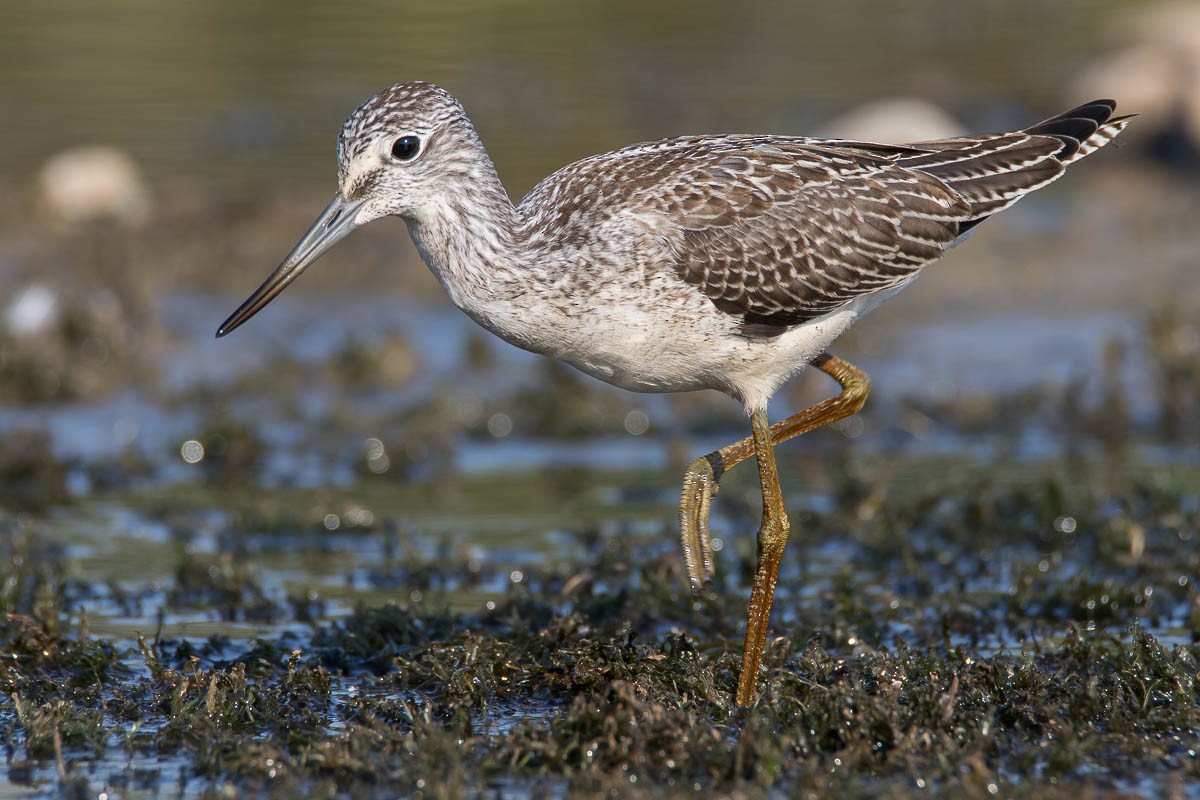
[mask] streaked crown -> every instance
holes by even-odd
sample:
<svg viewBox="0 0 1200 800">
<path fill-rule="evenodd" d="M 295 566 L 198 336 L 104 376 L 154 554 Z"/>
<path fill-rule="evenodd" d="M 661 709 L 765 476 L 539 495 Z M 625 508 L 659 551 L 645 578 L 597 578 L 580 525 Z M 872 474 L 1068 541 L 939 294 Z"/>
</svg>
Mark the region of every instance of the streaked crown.
<svg viewBox="0 0 1200 800">
<path fill-rule="evenodd" d="M 361 105 L 347 118 L 340 131 L 337 144 L 339 175 L 343 177 L 349 172 L 353 161 L 382 139 L 389 139 L 401 135 L 412 135 L 418 137 L 422 151 L 426 148 L 431 136 L 448 129 L 473 129 L 460 102 L 439 86 L 421 81 L 413 81 L 394 85 L 380 92 Z"/>
</svg>

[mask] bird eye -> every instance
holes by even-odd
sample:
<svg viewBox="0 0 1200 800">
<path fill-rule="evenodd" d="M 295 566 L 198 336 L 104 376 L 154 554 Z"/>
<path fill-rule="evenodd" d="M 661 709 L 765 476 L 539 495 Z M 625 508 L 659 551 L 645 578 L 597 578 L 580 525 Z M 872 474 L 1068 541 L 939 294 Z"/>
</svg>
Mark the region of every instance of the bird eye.
<svg viewBox="0 0 1200 800">
<path fill-rule="evenodd" d="M 416 156 L 420 148 L 420 141 L 418 137 L 410 135 L 399 137 L 393 144 L 392 149 L 392 155 L 397 159 L 403 161 L 410 160 Z"/>
</svg>

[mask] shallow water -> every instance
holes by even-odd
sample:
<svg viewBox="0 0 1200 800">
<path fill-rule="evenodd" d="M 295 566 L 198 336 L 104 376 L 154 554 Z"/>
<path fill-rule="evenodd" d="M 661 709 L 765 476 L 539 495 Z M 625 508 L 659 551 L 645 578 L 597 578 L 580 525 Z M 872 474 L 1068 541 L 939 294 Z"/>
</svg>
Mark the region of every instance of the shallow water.
<svg viewBox="0 0 1200 800">
<path fill-rule="evenodd" d="M 718 130 L 810 131 L 859 101 L 906 92 L 941 101 L 976 129 L 1021 124 L 1060 107 L 1069 75 L 1113 39 L 1114 14 L 1139 0 L 988 4 L 855 2 L 830 8 L 790 4 L 581 4 L 302 5 L 213 3 L 182 9 L 134 0 L 85 11 L 69 3 L 0 4 L 0 114 L 21 121 L 0 133 L 0 278 L 8 295 L 35 284 L 61 304 L 116 294 L 116 315 L 69 335 L 68 370 L 91 358 L 113 376 L 60 399 L 0 404 L 0 444 L 31 430 L 49 434 L 33 459 L 5 451 L 0 546 L 18 548 L 0 598 L 26 615 L 40 603 L 21 559 L 34 557 L 61 605 L 51 614 L 70 630 L 114 645 L 128 685 L 151 675 L 138 638 L 190 646 L 213 676 L 253 660 L 257 646 L 323 658 L 313 640 L 365 609 L 400 608 L 425 625 L 443 610 L 484 631 L 498 624 L 486 615 L 533 595 L 552 613 L 586 620 L 571 639 L 616 635 L 598 604 L 622 609 L 625 635 L 652 658 L 666 658 L 675 636 L 704 656 L 735 651 L 759 505 L 752 468 L 730 473 L 714 506 L 717 597 L 688 598 L 679 576 L 675 506 L 682 464 L 747 433 L 743 413 L 723 396 L 631 396 L 489 338 L 443 300 L 397 227 L 357 237 L 235 337 L 214 341 L 214 327 L 285 251 L 333 186 L 333 137 L 346 111 L 382 84 L 419 77 L 443 82 L 466 101 L 514 196 L 568 160 L 651 136 Z M 1194 184 L 1115 148 L 1039 199 L 1010 211 L 839 343 L 839 351 L 873 376 L 873 398 L 863 415 L 780 448 L 779 459 L 796 532 L 783 569 L 772 630 L 793 671 L 810 639 L 849 664 L 872 652 L 929 651 L 953 659 L 1023 659 L 1091 634 L 1129 640 L 1140 630 L 1184 654 L 1197 640 L 1195 537 L 1200 430 L 1186 412 L 1200 375 L 1194 307 L 1196 237 Z M 160 205 L 153 225 L 129 233 L 65 232 L 38 216 L 30 182 L 38 163 L 64 146 L 100 142 L 124 147 L 145 170 Z M 142 722 L 110 715 L 104 755 L 68 745 L 64 767 L 124 796 L 198 797 L 242 786 L 194 774 L 194 754 L 125 745 L 168 721 L 149 711 Z M 324 732 L 358 731 L 363 697 L 385 710 L 435 707 L 441 690 L 352 659 L 334 676 Z M 571 693 L 488 697 L 469 723 L 487 747 L 567 724 Z M 8 750 L 0 797 L 55 796 L 62 788 L 55 756 L 26 759 L 20 740 Z M 488 797 L 568 796 L 578 776 L 548 771 L 487 776 Z M 1090 754 L 1069 777 L 1149 797 L 1174 784 L 1165 772 L 1140 782 Z M 819 376 L 794 381 L 771 406 L 776 419 L 832 390 Z M 1046 772 L 1025 762 L 995 768 L 1016 787 Z M 0 724 L 22 737 L 13 696 L 0 695 Z M 742 731 L 714 714 L 714 734 L 734 742 Z M 31 346 L 39 359 L 60 344 L 52 330 Z M 1172 430 L 1166 410 L 1183 398 L 1182 423 Z M 0 367 L 21 342 L 0 338 Z M 771 771 L 732 789 L 761 791 Z M 1178 316 L 1156 334 L 1164 308 Z"/>
<path fill-rule="evenodd" d="M 40 519 L 26 516 L 19 524 L 52 546 L 59 546 L 70 582 L 68 615 L 120 649 L 133 678 L 147 671 L 136 651 L 138 637 L 190 645 L 205 655 L 196 662 L 215 669 L 242 661 L 258 642 L 269 641 L 313 653 L 313 627 L 348 617 L 356 606 L 446 610 L 481 615 L 512 597 L 530 577 L 560 564 L 573 571 L 595 559 L 595 537 L 636 549 L 645 560 L 674 559 L 673 470 L 643 469 L 633 475 L 582 467 L 565 487 L 542 451 L 542 468 L 527 472 L 482 472 L 416 486 L 369 480 L 312 489 L 284 490 L 185 483 L 153 484 L 134 495 L 86 496 Z M 821 491 L 789 493 L 798 532 L 782 573 L 772 628 L 805 638 L 815 631 L 812 615 L 832 602 L 846 605 L 856 621 L 822 633 L 846 651 L 901 645 L 919 648 L 966 603 L 987 610 L 969 629 L 949 628 L 944 645 L 983 660 L 1024 652 L 1032 630 L 1036 648 L 1052 648 L 1061 638 L 1059 614 L 1066 615 L 1066 630 L 1106 631 L 1120 618 L 1116 603 L 1146 602 L 1146 613 L 1134 617 L 1165 646 L 1189 646 L 1197 635 L 1186 585 L 1194 579 L 1189 555 L 1171 563 L 1097 560 L 1102 535 L 1095 519 L 1119 520 L 1121 511 L 1077 505 L 1081 538 L 1052 542 L 1077 530 L 1075 516 L 1036 519 L 1036 504 L 987 524 L 1012 527 L 1000 540 L 953 542 L 942 527 L 973 506 L 967 495 L 951 493 L 904 535 L 920 568 L 882 557 L 878 539 L 838 536 L 846 498 Z M 930 486 L 980 483 L 982 495 L 1037 489 L 1044 466 L 979 459 L 892 454 L 883 456 L 893 470 L 891 504 L 931 491 Z M 92 786 L 118 787 L 132 781 L 151 797 L 198 797 L 212 784 L 191 775 L 188 755 L 128 756 L 121 736 L 152 734 L 154 723 L 114 734 L 102 759 L 71 749 Z M 730 475 L 714 512 L 719 591 L 733 606 L 748 593 L 744 565 L 751 552 L 753 482 Z M 514 731 L 546 728 L 572 699 L 545 696 L 536 702 L 492 703 L 476 722 L 476 736 L 501 742 Z M 325 719 L 331 734 L 348 722 L 364 693 L 379 703 L 422 703 L 427 694 L 352 674 L 332 677 L 333 706 Z M 4 796 L 48 796 L 56 782 L 54 760 L 42 760 L 0 782 Z M 822 456 L 821 449 L 803 448 L 800 460 L 784 459 L 784 483 L 796 488 L 812 470 L 802 459 Z M 631 572 L 594 583 L 600 597 L 639 590 L 639 576 Z M 1179 507 L 1178 538 L 1192 537 L 1200 501 L 1193 492 Z M 675 634 L 682 622 L 669 618 L 641 629 L 642 639 Z M 1149 546 L 1157 553 L 1172 547 L 1170 527 L 1147 530 Z M 1027 589 L 1030 576 L 1084 599 L 1057 598 L 1042 588 Z M 1193 461 L 1190 473 L 1177 463 L 1162 473 L 1187 483 L 1200 464 Z M 511 783 L 513 797 L 541 793 L 522 778 Z M 874 461 L 869 448 L 858 451 L 864 467 Z M 860 606 L 875 609 L 874 616 L 858 617 Z M 1153 796 L 1157 780 L 1142 795 Z"/>
</svg>

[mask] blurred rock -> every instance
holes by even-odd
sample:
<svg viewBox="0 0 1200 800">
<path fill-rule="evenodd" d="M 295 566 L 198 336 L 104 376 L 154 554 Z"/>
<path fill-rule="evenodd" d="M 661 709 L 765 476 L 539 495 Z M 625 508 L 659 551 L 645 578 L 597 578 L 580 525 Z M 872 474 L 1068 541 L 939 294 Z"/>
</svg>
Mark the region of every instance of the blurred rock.
<svg viewBox="0 0 1200 800">
<path fill-rule="evenodd" d="M 162 340 L 152 334 L 141 335 L 130 323 L 127 308 L 113 291 L 103 287 L 89 287 L 86 292 L 72 287 L 61 291 L 32 283 L 15 295 L 0 319 L 0 403 L 28 404 L 94 399 L 149 377 L 154 371 L 154 358 Z"/>
<path fill-rule="evenodd" d="M 1139 121 L 1128 130 L 1129 138 L 1151 148 L 1157 154 L 1171 161 L 1200 159 L 1200 2 L 1172 0 L 1165 3 L 1143 6 L 1118 19 L 1115 37 L 1123 45 L 1088 64 L 1070 84 L 1068 102 L 1077 102 L 1096 97 L 1112 97 L 1118 101 L 1123 112 L 1140 114 Z"/>
<path fill-rule="evenodd" d="M 52 157 L 44 164 L 37 177 L 37 199 L 39 210 L 56 223 L 71 225 L 108 220 L 129 227 L 139 226 L 148 219 L 151 207 L 151 195 L 138 167 L 128 155 L 114 147 L 88 146 L 66 150 Z"/>
<path fill-rule="evenodd" d="M 896 97 L 872 101 L 855 108 L 829 122 L 819 130 L 819 135 L 846 138 L 869 142 L 900 143 L 920 142 L 965 135 L 968 131 L 947 112 L 931 102 L 918 98 Z"/>
<path fill-rule="evenodd" d="M 1116 97 L 1123 108 L 1135 109 L 1143 118 L 1137 126 L 1149 129 L 1168 124 L 1178 102 L 1178 64 L 1171 54 L 1158 47 L 1150 45 L 1133 45 L 1092 62 L 1074 81 L 1071 90 L 1072 103 L 1078 98 L 1105 97 Z"/>
<path fill-rule="evenodd" d="M 1130 29 L 1137 38 L 1147 43 L 1155 44 L 1196 61 L 1200 61 L 1200 3 L 1195 0 L 1170 0 L 1162 3 L 1143 6 L 1133 19 Z"/>
<path fill-rule="evenodd" d="M 55 294 L 48 288 L 40 284 L 30 284 L 16 294 L 5 309 L 4 322 L 8 333 L 15 336 L 28 336 L 35 335 L 55 325 L 59 318 L 59 301 Z"/>
</svg>

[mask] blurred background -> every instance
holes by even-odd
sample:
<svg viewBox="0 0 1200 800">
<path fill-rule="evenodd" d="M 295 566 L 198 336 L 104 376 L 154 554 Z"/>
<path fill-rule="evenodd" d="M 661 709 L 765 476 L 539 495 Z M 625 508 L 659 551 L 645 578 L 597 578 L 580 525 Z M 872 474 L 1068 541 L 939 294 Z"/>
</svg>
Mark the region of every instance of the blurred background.
<svg viewBox="0 0 1200 800">
<path fill-rule="evenodd" d="M 1200 3 L 1133 0 L 785 3 L 471 2 L 420 4 L 61 2 L 39 3 L 0 2 L 0 293 L 0 505 L 21 514 L 67 505 L 118 514 L 122 534 L 154 538 L 120 514 L 146 497 L 173 497 L 193 486 L 246 491 L 452 485 L 459 476 L 522 469 L 560 481 L 557 509 L 590 483 L 563 469 L 649 469 L 655 520 L 670 529 L 678 465 L 747 431 L 738 407 L 715 393 L 660 398 L 623 393 L 489 338 L 451 307 L 395 220 L 356 232 L 251 324 L 219 342 L 216 325 L 276 266 L 335 190 L 334 139 L 346 114 L 393 81 L 421 79 L 442 83 L 465 103 L 515 200 L 544 175 L 572 160 L 639 140 L 698 132 L 807 133 L 909 141 L 971 131 L 1023 127 L 1085 100 L 1111 96 L 1140 117 L 1118 143 L 1075 167 L 1066 179 L 1004 213 L 848 335 L 837 350 L 872 373 L 876 390 L 865 414 L 780 456 L 820 491 L 819 451 L 954 454 L 988 459 L 1136 448 L 1143 458 L 1195 460 L 1200 426 L 1200 229 Z M 327 530 L 378 524 L 380 509 L 310 491 L 292 510 L 304 524 Z M 397 507 L 390 513 L 419 530 L 449 530 L 469 541 L 490 535 L 435 516 L 454 511 L 434 496 L 429 508 Z M 776 417 L 832 391 L 820 376 L 805 376 L 777 398 Z M 75 525 L 74 534 L 110 541 L 115 523 Z M 547 525 L 513 522 L 543 545 Z M 215 530 L 227 523 L 219 497 L 212 501 Z"/>
<path fill-rule="evenodd" d="M 1164 692 L 1161 676 L 1195 673 L 1143 655 L 1142 629 L 1167 646 L 1200 642 L 1197 548 L 1200 416 L 1200 0 L 685 2 L 325 2 L 0 0 L 0 680 L 0 736 L 9 744 L 0 797 L 98 795 L 79 786 L 119 787 L 121 796 L 211 796 L 189 776 L 224 770 L 277 778 L 249 705 L 221 716 L 245 739 L 213 745 L 216 675 L 232 663 L 257 686 L 288 685 L 302 657 L 336 699 L 320 724 L 289 689 L 278 696 L 305 721 L 279 727 L 302 750 L 313 730 L 375 749 L 377 727 L 395 725 L 397 757 L 386 769 L 344 767 L 383 795 L 392 781 L 448 771 L 445 753 L 529 731 L 583 697 L 536 662 L 482 718 L 437 710 L 443 686 L 470 686 L 470 708 L 513 674 L 511 641 L 531 638 L 556 651 L 590 639 L 657 653 L 667 670 L 699 656 L 735 664 L 761 501 L 753 467 L 730 472 L 713 507 L 718 591 L 697 599 L 686 590 L 676 544 L 680 470 L 689 460 L 749 433 L 740 408 L 717 392 L 660 397 L 626 393 L 499 342 L 452 307 L 395 219 L 354 232 L 250 324 L 218 342 L 215 328 L 278 264 L 335 191 L 335 138 L 346 115 L 379 89 L 403 80 L 437 81 L 464 102 L 515 201 L 562 164 L 644 139 L 699 132 L 811 134 L 898 141 L 1021 128 L 1085 101 L 1109 96 L 1138 117 L 1120 139 L 992 221 L 840 340 L 834 349 L 873 376 L 873 395 L 863 413 L 777 450 L 795 533 L 780 577 L 768 660 L 825 646 L 838 656 L 919 647 L 917 696 L 935 698 L 941 732 L 905 780 L 912 792 L 953 773 L 981 796 L 994 718 L 1020 740 L 996 774 L 1035 795 L 1065 775 L 1058 797 L 1110 772 L 1119 731 L 1146 731 L 1127 781 L 1099 795 L 1165 796 L 1188 784 L 1145 777 L 1194 762 L 1194 732 L 1189 701 Z M 1090 699 L 1061 727 L 1006 723 L 965 678 L 959 702 L 985 731 L 970 747 L 949 715 L 965 664 L 1000 653 L 986 689 L 1046 720 L 1038 695 L 1006 688 L 1033 651 L 1056 687 L 1086 683 Z M 828 736 L 792 720 L 829 749 L 813 774 L 873 772 L 890 746 L 844 737 L 854 704 L 829 693 Z M 1082 631 L 1129 645 L 1134 683 L 1104 683 L 1089 638 L 1078 680 L 1041 651 Z M 692 773 L 774 781 L 780 761 L 743 759 L 744 739 L 716 727 Z M 641 730 L 656 740 L 643 756 L 669 765 L 657 741 L 673 715 L 628 716 L 623 688 L 603 722 L 558 725 L 577 755 L 590 731 Z M 819 374 L 798 377 L 774 399 L 775 420 L 836 390 Z M 476 642 L 449 630 L 493 631 L 504 663 L 474 671 Z M 432 760 L 413 760 L 404 724 L 422 708 Z M 396 654 L 447 640 L 431 679 Z M 1122 698 L 1137 721 L 1103 721 L 1095 694 Z M 470 762 L 551 771 L 508 750 Z M 701 717 L 713 706 L 662 678 Z M 737 749 L 722 768 L 711 741 Z M 851 794 L 901 796 L 854 782 Z M 491 793 L 520 797 L 524 777 Z M 271 659 L 288 677 L 258 677 Z M 185 703 L 180 674 L 200 693 Z M 393 706 L 364 712 L 368 695 Z"/>
</svg>

